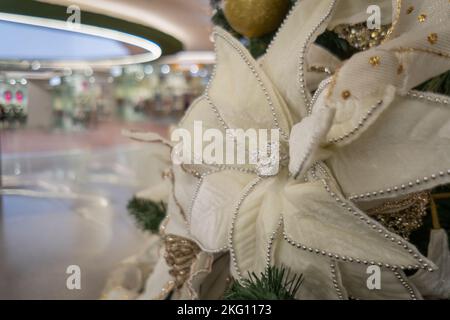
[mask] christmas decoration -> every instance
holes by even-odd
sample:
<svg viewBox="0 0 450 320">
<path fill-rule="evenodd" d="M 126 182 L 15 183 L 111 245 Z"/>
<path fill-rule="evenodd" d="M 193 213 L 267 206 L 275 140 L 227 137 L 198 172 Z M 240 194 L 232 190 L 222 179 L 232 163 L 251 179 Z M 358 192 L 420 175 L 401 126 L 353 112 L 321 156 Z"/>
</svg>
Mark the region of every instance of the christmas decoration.
<svg viewBox="0 0 450 320">
<path fill-rule="evenodd" d="M 390 25 L 382 26 L 381 25 L 380 29 L 371 30 L 367 28 L 367 23 L 366 22 L 353 25 L 339 25 L 335 27 L 333 31 L 341 38 L 346 40 L 351 46 L 359 50 L 366 50 L 381 44 L 391 26 Z"/>
<path fill-rule="evenodd" d="M 159 298 L 208 297 L 208 292 L 199 291 L 209 276 L 223 269 L 223 256 L 230 255 L 230 269 L 236 288 L 249 288 L 260 279 L 267 279 L 271 268 L 285 266 L 304 277 L 301 290 L 294 294 L 296 299 L 414 299 L 444 296 L 433 284 L 424 289 L 419 279 L 407 278 L 411 270 L 422 275 L 425 283 L 449 280 L 441 274 L 433 279 L 431 271 L 445 267 L 447 259 L 437 259 L 433 248 L 425 258 L 412 243 L 398 234 L 414 239 L 427 200 L 422 195 L 432 189 L 450 182 L 450 152 L 446 135 L 439 134 L 449 129 L 449 97 L 413 90 L 437 81 L 440 85 L 446 81 L 442 73 L 450 69 L 448 41 L 450 26 L 438 23 L 449 19 L 448 1 L 438 0 L 431 6 L 419 1 L 409 1 L 427 20 L 426 26 L 416 19 L 410 19 L 409 13 L 400 5 L 393 6 L 394 18 L 389 29 L 372 43 L 361 37 L 333 40 L 343 56 L 350 55 L 348 60 L 338 63 L 333 55 L 317 45 L 327 36 L 334 39 L 338 31 L 325 30 L 328 25 L 356 26 L 364 21 L 354 20 L 356 13 L 365 12 L 366 1 L 356 1 L 347 6 L 345 2 L 329 0 L 302 0 L 297 3 L 262 58 L 257 62 L 233 36 L 218 27 L 214 33 L 218 61 L 213 78 L 203 96 L 194 102 L 178 127 L 192 133 L 196 120 L 223 132 L 230 128 L 280 130 L 280 170 L 272 175 L 263 175 L 256 165 L 181 164 L 172 166 L 172 190 L 168 198 L 168 220 L 164 232 L 194 241 L 200 249 L 181 288 L 177 286 L 169 265 L 160 259 L 146 285 L 150 293 Z M 369 290 L 366 285 L 367 266 L 381 267 L 382 290 Z M 402 217 L 412 211 L 416 212 L 415 228 L 405 228 Z M 225 287 L 218 282 L 209 292 Z M 434 248 L 449 240 L 441 237 Z M 448 247 L 443 246 L 442 252 L 448 253 Z M 360 53 L 349 54 L 354 49 Z M 160 288 L 157 296 L 154 288 Z"/>
<path fill-rule="evenodd" d="M 367 210 L 368 214 L 388 228 L 391 231 L 399 235 L 408 240 L 411 233 L 419 228 L 423 223 L 423 218 L 426 214 L 430 196 L 428 192 L 422 192 L 413 194 L 404 199 L 387 201 L 380 206 Z"/>
<path fill-rule="evenodd" d="M 175 281 L 176 287 L 180 288 L 185 282 L 189 277 L 190 271 L 191 266 L 194 261 L 196 256 L 200 250 L 198 246 L 193 242 L 188 239 L 174 235 L 169 234 L 164 237 L 166 251 L 165 254 L 166 263 L 171 267 L 170 274 L 174 277 Z"/>
<path fill-rule="evenodd" d="M 166 205 L 162 202 L 157 203 L 147 199 L 141 199 L 134 197 L 129 201 L 127 208 L 129 212 L 135 219 L 137 224 L 142 230 L 147 231 L 154 233 L 158 232 L 160 224 L 166 215 Z"/>
<path fill-rule="evenodd" d="M 284 268 L 269 267 L 266 273 L 261 273 L 259 277 L 254 273 L 250 274 L 247 279 L 244 280 L 242 285 L 238 282 L 234 282 L 229 290 L 225 294 L 224 298 L 227 300 L 294 300 L 301 286 L 303 280 L 302 275 L 296 275 L 290 276 L 290 272 Z"/>
<path fill-rule="evenodd" d="M 234 30 L 245 36 L 250 38 L 259 37 L 274 31 L 279 27 L 289 9 L 289 0 L 225 0 L 224 7 L 225 16 Z"/>
</svg>

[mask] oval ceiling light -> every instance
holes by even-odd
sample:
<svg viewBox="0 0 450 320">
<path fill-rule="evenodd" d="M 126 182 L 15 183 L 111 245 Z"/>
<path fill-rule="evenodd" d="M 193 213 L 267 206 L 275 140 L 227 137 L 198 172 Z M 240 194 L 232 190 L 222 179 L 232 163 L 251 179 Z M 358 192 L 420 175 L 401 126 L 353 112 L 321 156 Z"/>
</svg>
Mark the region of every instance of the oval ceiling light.
<svg viewBox="0 0 450 320">
<path fill-rule="evenodd" d="M 149 62 L 158 59 L 162 53 L 160 46 L 154 42 L 146 39 L 123 32 L 95 26 L 80 24 L 74 24 L 70 22 L 45 18 L 14 14 L 0 12 L 0 21 L 4 21 L 12 23 L 44 28 L 58 30 L 78 35 L 85 35 L 90 37 L 84 41 L 87 43 L 94 37 L 105 40 L 106 39 L 114 41 L 136 49 L 141 52 L 134 54 L 123 54 L 125 55 L 117 58 L 118 50 L 112 50 L 114 46 L 110 44 L 111 49 L 113 57 L 109 57 L 79 58 L 71 57 L 67 59 L 61 59 L 57 57 L 54 59 L 42 59 L 38 56 L 34 58 L 28 57 L 24 60 L 38 60 L 40 64 L 40 68 L 85 68 L 88 66 L 95 68 L 108 68 L 115 65 L 124 65 Z M 13 58 L 5 61 L 3 56 L 2 62 L 11 65 L 23 66 L 23 62 Z"/>
</svg>

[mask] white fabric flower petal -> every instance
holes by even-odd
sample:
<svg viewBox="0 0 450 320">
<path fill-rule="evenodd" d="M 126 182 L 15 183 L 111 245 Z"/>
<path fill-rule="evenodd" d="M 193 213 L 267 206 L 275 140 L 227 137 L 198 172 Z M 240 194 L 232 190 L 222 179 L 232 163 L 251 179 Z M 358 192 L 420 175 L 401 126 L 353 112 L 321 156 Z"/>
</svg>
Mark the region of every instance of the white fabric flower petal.
<svg viewBox="0 0 450 320">
<path fill-rule="evenodd" d="M 233 210 L 240 195 L 245 186 L 256 177 L 251 174 L 245 174 L 237 171 L 229 170 L 225 170 L 208 174 L 203 177 L 192 199 L 191 213 L 189 213 L 190 227 L 191 236 L 196 239 L 202 249 L 206 251 L 213 251 L 225 248 L 227 245 L 228 236 Z"/>
<path fill-rule="evenodd" d="M 214 33 L 217 61 L 214 73 L 205 94 L 209 101 L 217 110 L 220 116 L 227 126 L 231 128 L 248 129 L 265 129 L 278 128 L 287 135 L 292 125 L 292 119 L 285 104 L 268 78 L 241 43 L 222 29 L 215 27 Z"/>
<path fill-rule="evenodd" d="M 416 248 L 400 237 L 392 233 L 343 198 L 330 179 L 322 176 L 321 180 L 298 184 L 290 182 L 285 186 L 284 193 L 286 200 L 283 210 L 284 229 L 288 238 L 303 246 L 321 251 L 332 258 L 336 256 L 350 258 L 354 261 L 380 263 L 384 266 L 423 266 L 427 265 L 432 266 L 434 265 L 421 255 Z"/>
<path fill-rule="evenodd" d="M 327 23 L 332 16 L 332 12 L 335 6 L 336 0 L 303 0 L 297 2 L 277 34 L 271 45 L 264 56 L 261 61 L 262 68 L 279 92 L 282 97 L 286 102 L 293 117 L 297 122 L 307 115 L 307 106 L 303 94 L 309 96 L 309 90 L 312 83 L 303 83 L 302 79 L 307 75 L 309 65 L 306 57 L 308 53 L 308 49 L 313 43 L 317 36 L 326 29 Z M 329 62 L 328 58 L 324 63 Z"/>
<path fill-rule="evenodd" d="M 334 153 L 327 161 L 345 196 L 350 197 L 358 196 L 357 200 L 370 200 L 396 196 L 433 188 L 434 186 L 450 182 L 450 175 L 447 171 L 450 167 L 450 106 L 431 102 L 436 98 L 445 99 L 441 96 L 428 94 L 431 101 L 406 97 L 397 97 L 390 108 L 385 111 L 373 125 L 351 144 L 334 149 Z"/>
<path fill-rule="evenodd" d="M 319 104 L 313 111 L 311 115 L 305 118 L 294 126 L 291 131 L 289 143 L 289 150 L 290 154 L 289 169 L 290 173 L 296 178 L 303 175 L 307 169 L 311 167 L 312 164 L 318 161 L 323 160 L 329 156 L 330 152 L 320 147 L 325 143 L 326 135 L 329 131 L 334 113 L 334 109 L 329 108 L 323 104 Z"/>
<path fill-rule="evenodd" d="M 380 269 L 380 288 L 375 288 L 369 289 L 367 282 L 371 282 L 370 276 L 372 275 L 376 276 L 372 271 L 368 272 L 368 267 L 364 265 L 360 265 L 345 263 L 340 263 L 338 264 L 342 277 L 342 285 L 346 288 L 348 295 L 354 299 L 369 300 L 402 300 L 421 299 L 423 298 L 417 287 L 412 284 L 401 269 L 395 272 L 390 270 Z M 433 274 L 428 272 L 424 271 L 425 274 Z"/>
<path fill-rule="evenodd" d="M 429 299 L 450 299 L 450 252 L 447 233 L 445 229 L 435 229 L 431 231 L 430 240 L 428 247 L 428 258 L 436 263 L 439 269 L 432 273 L 425 272 L 420 270 L 415 274 L 410 277 L 410 279 L 425 297 Z"/>
</svg>

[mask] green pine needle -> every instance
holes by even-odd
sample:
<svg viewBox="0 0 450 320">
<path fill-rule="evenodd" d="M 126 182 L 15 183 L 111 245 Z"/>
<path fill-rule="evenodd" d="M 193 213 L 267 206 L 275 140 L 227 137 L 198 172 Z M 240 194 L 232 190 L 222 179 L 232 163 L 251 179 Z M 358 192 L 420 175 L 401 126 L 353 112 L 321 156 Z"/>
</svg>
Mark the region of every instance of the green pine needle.
<svg viewBox="0 0 450 320">
<path fill-rule="evenodd" d="M 248 279 L 244 279 L 240 285 L 236 280 L 225 294 L 224 299 L 227 300 L 294 300 L 297 293 L 303 281 L 303 276 L 295 274 L 291 277 L 289 271 L 284 267 L 279 268 L 275 267 L 270 267 L 266 273 L 262 273 L 259 277 L 254 273 L 249 274 Z"/>
<path fill-rule="evenodd" d="M 421 91 L 432 92 L 441 94 L 450 95 L 450 71 L 448 71 L 435 77 L 425 82 L 417 87 L 416 89 Z"/>
<path fill-rule="evenodd" d="M 166 205 L 162 202 L 157 203 L 150 200 L 133 197 L 129 202 L 127 206 L 130 215 L 134 217 L 136 223 L 139 228 L 145 231 L 149 231 L 153 233 L 157 233 L 159 229 L 159 226 L 166 215 Z"/>
<path fill-rule="evenodd" d="M 330 52 L 337 56 L 339 59 L 344 60 L 348 59 L 355 53 L 359 52 L 359 50 L 351 46 L 346 40 L 341 38 L 333 31 L 325 30 L 322 34 L 318 36 L 315 42 L 318 45 L 326 49 Z"/>
</svg>

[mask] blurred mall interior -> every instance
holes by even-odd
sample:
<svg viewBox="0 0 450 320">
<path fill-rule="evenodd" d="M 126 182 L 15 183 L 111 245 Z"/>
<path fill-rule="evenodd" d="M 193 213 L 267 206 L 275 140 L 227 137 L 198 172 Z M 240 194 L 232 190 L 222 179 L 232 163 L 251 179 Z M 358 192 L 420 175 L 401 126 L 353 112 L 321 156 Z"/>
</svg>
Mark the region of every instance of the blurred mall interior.
<svg viewBox="0 0 450 320">
<path fill-rule="evenodd" d="M 0 140 L 1 182 L 0 243 L 0 299 L 96 299 L 100 296 L 108 275 L 118 263 L 144 246 L 148 236 L 138 229 L 126 209 L 128 201 L 139 191 L 157 182 L 158 163 L 148 162 L 151 145 L 134 141 L 122 135 L 123 130 L 153 130 L 167 137 L 169 128 L 177 121 L 189 105 L 203 90 L 211 74 L 214 57 L 211 39 L 211 8 L 209 0 L 69 0 L 17 1 L 1 0 L 0 5 Z M 66 268 L 70 265 L 79 265 L 83 273 L 82 290 L 66 290 Z"/>
</svg>

